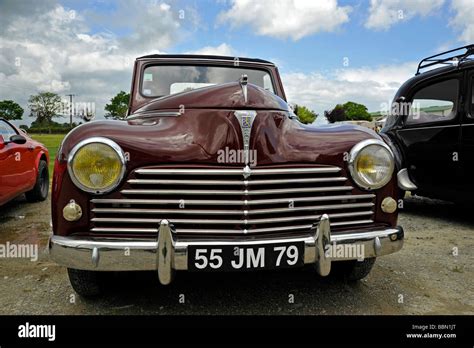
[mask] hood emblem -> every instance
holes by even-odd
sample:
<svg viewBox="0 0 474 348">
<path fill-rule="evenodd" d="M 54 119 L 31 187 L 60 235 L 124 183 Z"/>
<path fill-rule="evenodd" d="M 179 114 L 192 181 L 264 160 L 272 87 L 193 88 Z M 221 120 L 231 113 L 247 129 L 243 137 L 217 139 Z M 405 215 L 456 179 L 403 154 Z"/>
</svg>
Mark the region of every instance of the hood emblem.
<svg viewBox="0 0 474 348">
<path fill-rule="evenodd" d="M 247 91 L 248 76 L 245 74 L 243 74 L 240 79 L 239 82 L 241 86 L 244 99 L 245 103 L 249 102 L 248 101 L 248 89 Z"/>
<path fill-rule="evenodd" d="M 250 162 L 250 141 L 252 126 L 256 116 L 257 112 L 253 110 L 238 110 L 234 112 L 234 116 L 238 119 L 242 134 L 243 140 L 244 161 L 247 167 Z"/>
</svg>

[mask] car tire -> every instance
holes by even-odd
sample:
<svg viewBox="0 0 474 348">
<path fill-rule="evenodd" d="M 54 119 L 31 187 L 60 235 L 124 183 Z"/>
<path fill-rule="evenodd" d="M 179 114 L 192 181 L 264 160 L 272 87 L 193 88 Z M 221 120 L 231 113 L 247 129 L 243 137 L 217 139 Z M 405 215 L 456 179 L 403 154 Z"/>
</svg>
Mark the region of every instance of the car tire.
<svg viewBox="0 0 474 348">
<path fill-rule="evenodd" d="M 85 298 L 95 298 L 100 296 L 104 291 L 104 272 L 90 271 L 74 269 L 68 268 L 68 274 L 71 285 L 76 292 L 81 296 Z"/>
<path fill-rule="evenodd" d="M 336 266 L 334 270 L 337 273 L 343 275 L 344 279 L 350 282 L 355 282 L 360 280 L 366 277 L 371 271 L 375 262 L 376 258 L 367 258 L 362 261 L 353 260 L 349 261 L 339 261 L 332 264 Z"/>
<path fill-rule="evenodd" d="M 49 187 L 49 174 L 47 162 L 43 160 L 40 160 L 38 168 L 38 173 L 35 185 L 32 190 L 25 193 L 26 199 L 30 202 L 37 202 L 46 200 L 48 195 Z"/>
</svg>

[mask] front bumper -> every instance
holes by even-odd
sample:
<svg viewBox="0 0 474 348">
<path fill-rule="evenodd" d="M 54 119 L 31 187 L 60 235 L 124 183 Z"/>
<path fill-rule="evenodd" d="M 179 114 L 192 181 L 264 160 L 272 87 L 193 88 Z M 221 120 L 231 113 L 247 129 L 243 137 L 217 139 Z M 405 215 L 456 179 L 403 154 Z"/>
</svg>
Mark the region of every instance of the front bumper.
<svg viewBox="0 0 474 348">
<path fill-rule="evenodd" d="M 358 259 L 353 256 L 328 257 L 325 252 L 329 245 L 357 246 L 359 250 L 363 250 L 363 258 L 375 257 L 393 253 L 401 249 L 403 244 L 404 233 L 401 227 L 366 232 L 350 233 L 331 235 L 328 215 L 323 215 L 320 221 L 314 224 L 310 234 L 300 237 L 265 239 L 242 237 L 231 240 L 187 240 L 179 239 L 167 220 L 162 220 L 158 232 L 158 237 L 156 241 L 148 241 L 117 239 L 105 239 L 53 236 L 49 240 L 50 257 L 56 262 L 69 268 L 85 270 L 104 271 L 122 271 L 157 270 L 160 282 L 167 285 L 171 282 L 175 270 L 188 270 L 188 247 L 201 245 L 212 246 L 228 245 L 237 246 L 286 243 L 291 242 L 304 242 L 304 264 L 314 264 L 319 274 L 325 276 L 329 274 L 332 261 Z"/>
</svg>

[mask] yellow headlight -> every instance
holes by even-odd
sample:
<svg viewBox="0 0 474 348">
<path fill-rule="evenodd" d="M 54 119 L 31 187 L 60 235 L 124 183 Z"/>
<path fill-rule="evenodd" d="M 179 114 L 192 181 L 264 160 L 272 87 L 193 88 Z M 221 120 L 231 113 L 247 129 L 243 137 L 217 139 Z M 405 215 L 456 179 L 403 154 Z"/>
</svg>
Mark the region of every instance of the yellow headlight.
<svg viewBox="0 0 474 348">
<path fill-rule="evenodd" d="M 358 157 L 357 161 L 356 166 L 357 171 L 366 175 L 371 175 L 375 174 L 376 170 L 374 159 L 368 154 L 363 154 Z"/>
<path fill-rule="evenodd" d="M 78 144 L 71 152 L 69 160 L 69 172 L 74 183 L 80 188 L 86 191 L 96 193 L 103 193 L 111 190 L 116 187 L 121 180 L 123 176 L 125 165 L 123 153 L 121 149 L 117 144 L 106 138 L 92 138 Z"/>
<path fill-rule="evenodd" d="M 389 147 L 382 142 L 374 139 L 367 140 L 355 145 L 351 152 L 349 166 L 351 174 L 355 182 L 361 187 L 367 189 L 377 189 L 387 184 L 391 179 L 394 169 L 394 160 L 393 155 Z"/>
</svg>

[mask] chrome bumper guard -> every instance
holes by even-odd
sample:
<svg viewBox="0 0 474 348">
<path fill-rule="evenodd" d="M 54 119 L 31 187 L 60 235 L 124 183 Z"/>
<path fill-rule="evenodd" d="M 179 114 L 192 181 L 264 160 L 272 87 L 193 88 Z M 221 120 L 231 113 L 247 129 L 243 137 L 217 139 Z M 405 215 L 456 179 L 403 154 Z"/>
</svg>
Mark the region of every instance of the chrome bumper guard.
<svg viewBox="0 0 474 348">
<path fill-rule="evenodd" d="M 254 238 L 250 239 L 241 237 L 234 240 L 188 240 L 178 239 L 170 223 L 166 220 L 162 220 L 159 227 L 157 241 L 145 241 L 125 239 L 104 239 L 72 237 L 65 237 L 54 235 L 50 238 L 49 245 L 50 257 L 59 264 L 69 268 L 98 271 L 122 271 L 157 270 L 159 279 L 162 284 L 168 284 L 172 281 L 175 270 L 188 270 L 188 247 L 202 245 L 211 246 L 230 245 L 234 246 L 272 244 L 295 242 L 304 242 L 304 264 L 314 264 L 317 271 L 323 277 L 330 273 L 332 261 L 356 259 L 355 257 L 327 257 L 325 251 L 329 245 L 360 245 L 359 249 L 364 251 L 364 258 L 376 257 L 396 252 L 402 248 L 404 236 L 403 229 L 399 227 L 373 231 L 331 235 L 329 218 L 325 213 L 318 222 L 314 224 L 310 235 L 299 237 L 267 239 Z"/>
</svg>

